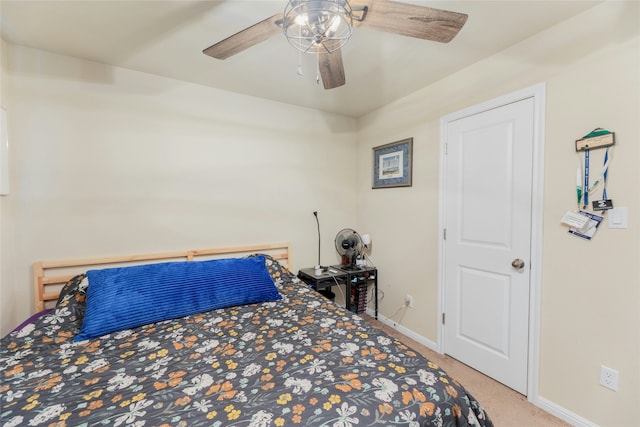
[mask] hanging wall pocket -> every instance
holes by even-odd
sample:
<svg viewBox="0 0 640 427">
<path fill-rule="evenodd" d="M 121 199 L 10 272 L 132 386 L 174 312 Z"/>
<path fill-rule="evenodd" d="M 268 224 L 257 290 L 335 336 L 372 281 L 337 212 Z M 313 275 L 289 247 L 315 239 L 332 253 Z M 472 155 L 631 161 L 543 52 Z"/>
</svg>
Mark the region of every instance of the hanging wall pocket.
<svg viewBox="0 0 640 427">
<path fill-rule="evenodd" d="M 576 151 L 582 151 L 592 149 L 602 148 L 614 145 L 615 143 L 615 132 L 611 132 L 604 129 L 598 128 L 582 138 L 575 141 L 576 147 Z"/>
<path fill-rule="evenodd" d="M 591 240 L 594 236 L 599 226 L 604 219 L 602 216 L 591 213 L 584 211 L 580 211 L 579 214 L 583 215 L 588 218 L 587 224 L 581 228 L 571 227 L 570 226 L 569 233 L 586 240 Z"/>
</svg>

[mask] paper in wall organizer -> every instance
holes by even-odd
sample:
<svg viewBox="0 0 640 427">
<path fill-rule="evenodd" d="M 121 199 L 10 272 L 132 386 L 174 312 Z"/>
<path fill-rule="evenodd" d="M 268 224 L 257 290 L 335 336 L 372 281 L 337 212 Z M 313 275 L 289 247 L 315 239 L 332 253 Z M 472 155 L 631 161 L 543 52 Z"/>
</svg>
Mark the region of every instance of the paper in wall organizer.
<svg viewBox="0 0 640 427">
<path fill-rule="evenodd" d="M 598 215 L 585 211 L 581 210 L 579 213 L 589 218 L 589 220 L 586 225 L 582 229 L 578 229 L 574 227 L 570 227 L 569 232 L 570 233 L 576 236 L 587 240 L 591 240 L 605 217 Z"/>
</svg>

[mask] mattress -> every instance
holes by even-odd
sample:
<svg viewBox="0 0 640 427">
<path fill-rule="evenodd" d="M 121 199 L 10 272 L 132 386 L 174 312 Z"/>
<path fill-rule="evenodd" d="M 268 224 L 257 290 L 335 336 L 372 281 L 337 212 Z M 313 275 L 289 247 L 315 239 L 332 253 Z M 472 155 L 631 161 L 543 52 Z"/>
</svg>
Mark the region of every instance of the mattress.
<svg viewBox="0 0 640 427">
<path fill-rule="evenodd" d="M 462 385 L 437 365 L 396 339 L 373 327 L 361 317 L 340 307 L 311 289 L 267 255 L 265 265 L 281 296 L 279 300 L 225 307 L 117 331 L 89 340 L 75 341 L 84 320 L 87 290 L 91 286 L 85 274 L 77 275 L 64 286 L 54 310 L 4 337 L 0 352 L 2 413 L 3 426 L 286 426 L 294 425 L 333 426 L 394 425 L 413 426 L 492 426 L 487 413 Z"/>
</svg>

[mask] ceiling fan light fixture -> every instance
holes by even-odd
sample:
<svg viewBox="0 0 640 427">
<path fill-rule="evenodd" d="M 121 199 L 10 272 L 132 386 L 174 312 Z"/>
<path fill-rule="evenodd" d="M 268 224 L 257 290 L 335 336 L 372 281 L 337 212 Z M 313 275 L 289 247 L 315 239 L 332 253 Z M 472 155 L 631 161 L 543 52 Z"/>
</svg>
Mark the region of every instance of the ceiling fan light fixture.
<svg viewBox="0 0 640 427">
<path fill-rule="evenodd" d="M 352 10 L 347 0 L 290 0 L 284 11 L 283 31 L 290 44 L 302 52 L 318 54 L 334 52 L 346 44 L 352 35 Z"/>
</svg>

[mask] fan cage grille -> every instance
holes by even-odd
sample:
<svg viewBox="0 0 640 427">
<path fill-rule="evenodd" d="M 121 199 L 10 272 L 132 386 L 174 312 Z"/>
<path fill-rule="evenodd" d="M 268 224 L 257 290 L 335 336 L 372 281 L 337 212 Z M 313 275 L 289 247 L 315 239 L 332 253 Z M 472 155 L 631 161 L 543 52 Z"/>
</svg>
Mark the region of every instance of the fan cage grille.
<svg viewBox="0 0 640 427">
<path fill-rule="evenodd" d="M 285 36 L 291 45 L 302 52 L 315 54 L 335 52 L 348 42 L 352 34 L 352 9 L 347 0 L 291 0 L 285 8 L 283 30 Z"/>
<path fill-rule="evenodd" d="M 354 230 L 349 228 L 345 228 L 337 233 L 335 240 L 335 246 L 338 253 L 342 258 L 342 265 L 348 265 L 355 266 L 357 257 L 362 254 L 364 248 L 364 244 L 360 235 Z M 353 244 L 343 248 L 343 243 L 349 239 L 354 239 Z"/>
</svg>

